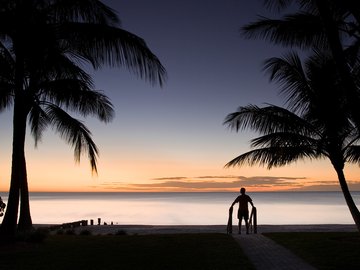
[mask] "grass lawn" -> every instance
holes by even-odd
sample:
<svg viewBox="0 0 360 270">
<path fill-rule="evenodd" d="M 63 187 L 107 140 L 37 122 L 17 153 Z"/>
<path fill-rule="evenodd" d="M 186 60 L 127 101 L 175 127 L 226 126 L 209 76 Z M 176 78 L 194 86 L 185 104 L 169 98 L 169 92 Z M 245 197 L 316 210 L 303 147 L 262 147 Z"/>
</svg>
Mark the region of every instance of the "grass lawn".
<svg viewBox="0 0 360 270">
<path fill-rule="evenodd" d="M 310 232 L 302 233 L 266 233 L 264 235 L 272 239 L 278 243 L 288 248 L 318 269 L 344 269 L 348 270 L 353 269 L 360 270 L 360 234 L 356 232 L 352 233 L 345 232 L 343 233 L 328 232 L 324 233 L 308 233 Z"/>
<path fill-rule="evenodd" d="M 113 235 L 107 236 L 63 235 L 53 235 L 46 238 L 43 243 L 17 243 L 10 246 L 0 246 L 0 260 L 1 270 L 14 269 L 20 269 L 24 270 L 31 269 L 49 269 L 53 270 L 62 269 L 66 270 L 75 269 L 157 269 L 254 269 L 242 252 L 239 246 L 231 236 L 223 234 L 170 234 L 168 235 L 138 235 L 131 236 L 125 235 L 119 236 Z"/>
</svg>

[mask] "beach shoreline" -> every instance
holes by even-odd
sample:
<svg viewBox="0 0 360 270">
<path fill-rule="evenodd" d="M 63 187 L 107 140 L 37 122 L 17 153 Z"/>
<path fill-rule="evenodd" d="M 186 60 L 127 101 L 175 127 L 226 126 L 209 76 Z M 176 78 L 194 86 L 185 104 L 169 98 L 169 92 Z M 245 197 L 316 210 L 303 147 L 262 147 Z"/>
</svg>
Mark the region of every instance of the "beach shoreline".
<svg viewBox="0 0 360 270">
<path fill-rule="evenodd" d="M 226 225 L 133 225 L 94 225 L 80 226 L 72 228 L 62 228 L 66 230 L 72 229 L 77 234 L 85 230 L 89 231 L 94 235 L 102 235 L 122 233 L 130 235 L 164 234 L 195 233 L 226 233 Z M 358 228 L 353 224 L 312 224 L 286 225 L 265 225 L 257 225 L 257 232 L 258 234 L 274 232 L 356 232 Z M 61 229 L 61 225 L 34 224 L 35 228 L 53 227 L 55 226 Z M 233 232 L 237 232 L 237 226 L 233 226 Z M 244 225 L 242 230 L 245 230 Z"/>
</svg>

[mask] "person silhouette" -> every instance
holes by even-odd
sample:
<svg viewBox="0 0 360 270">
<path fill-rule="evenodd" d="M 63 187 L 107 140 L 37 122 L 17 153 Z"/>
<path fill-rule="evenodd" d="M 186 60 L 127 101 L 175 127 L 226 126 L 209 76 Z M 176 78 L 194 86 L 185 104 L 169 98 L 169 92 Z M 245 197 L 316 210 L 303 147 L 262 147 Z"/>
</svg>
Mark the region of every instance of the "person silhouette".
<svg viewBox="0 0 360 270">
<path fill-rule="evenodd" d="M 246 190 L 246 189 L 242 187 L 240 190 L 241 195 L 240 195 L 235 199 L 230 208 L 231 212 L 233 208 L 233 206 L 237 203 L 239 203 L 238 216 L 239 222 L 238 224 L 239 234 L 241 234 L 241 227 L 242 219 L 244 219 L 246 228 L 246 234 L 249 234 L 249 214 L 248 203 L 249 203 L 254 207 L 251 197 L 245 194 Z"/>
</svg>

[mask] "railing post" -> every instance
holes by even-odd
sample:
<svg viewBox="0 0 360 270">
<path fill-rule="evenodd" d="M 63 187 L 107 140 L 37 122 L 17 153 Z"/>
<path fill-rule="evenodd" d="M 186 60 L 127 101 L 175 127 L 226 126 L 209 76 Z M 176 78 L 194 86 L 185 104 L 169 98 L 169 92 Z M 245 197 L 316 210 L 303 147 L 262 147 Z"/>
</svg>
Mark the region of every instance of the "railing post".
<svg viewBox="0 0 360 270">
<path fill-rule="evenodd" d="M 257 211 L 256 207 L 253 207 L 253 222 L 254 230 L 254 234 L 257 234 Z"/>
<path fill-rule="evenodd" d="M 230 206 L 229 213 L 227 228 L 227 234 L 232 234 L 232 218 L 233 208 L 231 207 Z"/>
<path fill-rule="evenodd" d="M 257 234 L 257 212 L 256 207 L 252 207 L 251 214 L 250 213 L 249 223 L 250 231 L 254 233 L 255 234 Z"/>
</svg>

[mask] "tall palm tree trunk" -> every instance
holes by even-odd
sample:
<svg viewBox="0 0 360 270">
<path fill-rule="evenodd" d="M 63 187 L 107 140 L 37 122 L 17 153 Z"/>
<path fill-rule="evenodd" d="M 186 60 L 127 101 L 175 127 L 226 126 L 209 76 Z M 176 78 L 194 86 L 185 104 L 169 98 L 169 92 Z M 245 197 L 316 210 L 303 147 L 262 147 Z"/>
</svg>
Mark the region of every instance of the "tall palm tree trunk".
<svg viewBox="0 0 360 270">
<path fill-rule="evenodd" d="M 20 213 L 18 226 L 18 230 L 21 231 L 27 231 L 32 230 L 32 221 L 30 212 L 29 195 L 27 176 L 27 173 L 25 156 L 24 154 L 22 169 L 23 167 L 23 175 L 21 179 L 20 188 Z"/>
<path fill-rule="evenodd" d="M 4 218 L 0 228 L 0 234 L 2 239 L 6 238 L 10 239 L 14 237 L 16 233 L 17 221 L 19 201 L 20 185 L 19 180 L 19 176 L 15 175 L 17 170 L 16 169 L 16 164 L 15 166 L 13 162 L 12 169 L 12 171 L 8 201 Z M 14 159 L 14 153 L 13 155 L 13 161 Z"/>
<path fill-rule="evenodd" d="M 26 168 L 24 147 L 25 145 L 26 123 L 26 114 L 24 109 L 23 98 L 21 97 L 16 97 L 14 105 L 13 132 L 12 159 L 11 178 L 7 209 L 2 223 L 1 230 L 2 235 L 6 236 L 10 238 L 14 237 L 16 233 L 17 226 L 17 222 L 19 203 L 19 198 L 21 186 L 23 182 L 26 177 Z"/>
<path fill-rule="evenodd" d="M 29 196 L 27 176 L 27 172 L 25 154 L 26 127 L 27 120 L 27 116 L 29 111 L 26 99 L 26 92 L 22 92 L 18 96 L 18 102 L 23 105 L 19 108 L 18 106 L 18 111 L 13 114 L 18 113 L 17 121 L 14 119 L 14 140 L 13 145 L 15 145 L 12 151 L 17 153 L 15 160 L 13 157 L 13 163 L 18 164 L 18 171 L 20 195 L 20 210 L 18 226 L 18 230 L 23 231 L 32 230 L 32 222 L 30 213 Z M 17 133 L 15 137 L 15 132 Z"/>
<path fill-rule="evenodd" d="M 352 197 L 347 184 L 344 173 L 342 168 L 338 168 L 337 166 L 334 166 L 338 176 L 338 178 L 343 194 L 348 207 L 355 223 L 359 232 L 360 232 L 360 213 Z"/>
</svg>

